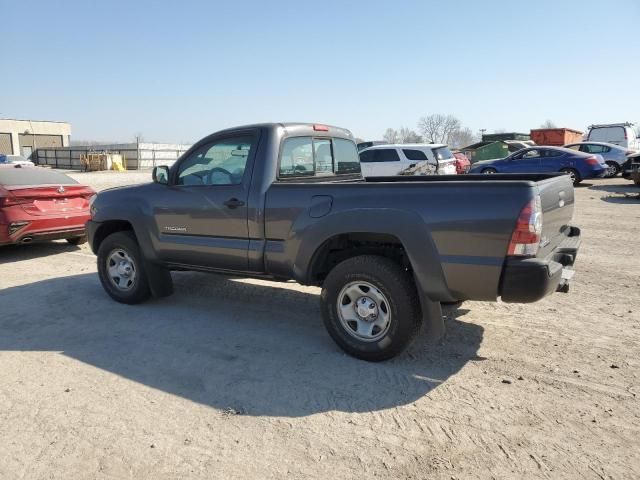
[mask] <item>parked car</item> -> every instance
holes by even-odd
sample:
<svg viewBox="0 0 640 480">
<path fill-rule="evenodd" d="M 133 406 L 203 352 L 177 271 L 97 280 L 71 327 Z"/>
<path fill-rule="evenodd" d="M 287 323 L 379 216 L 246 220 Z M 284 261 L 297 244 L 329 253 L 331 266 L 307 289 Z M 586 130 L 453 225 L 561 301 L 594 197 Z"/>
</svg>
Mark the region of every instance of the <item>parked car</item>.
<svg viewBox="0 0 640 480">
<path fill-rule="evenodd" d="M 537 173 L 562 172 L 570 175 L 575 186 L 585 179 L 605 176 L 609 168 L 600 155 L 588 154 L 560 147 L 535 147 L 522 149 L 503 159 L 481 161 L 474 163 L 470 169 L 470 173 L 494 174 L 499 173 Z"/>
<path fill-rule="evenodd" d="M 471 163 L 465 153 L 461 152 L 454 152 L 456 172 L 458 174 L 465 174 L 469 172 L 471 165 Z"/>
<path fill-rule="evenodd" d="M 633 123 L 627 122 L 622 123 L 591 125 L 585 139 L 590 142 L 595 141 L 618 145 L 626 149 L 636 151 L 640 151 L 640 136 L 637 134 Z"/>
<path fill-rule="evenodd" d="M 90 245 L 97 255 L 98 275 L 107 294 L 120 303 L 133 304 L 172 293 L 171 270 L 194 270 L 297 281 L 302 284 L 322 286 L 321 307 L 326 329 L 339 346 L 352 355 L 370 361 L 389 359 L 402 351 L 418 333 L 423 322 L 430 338 L 439 338 L 445 331 L 440 303 L 476 300 L 528 303 L 536 301 L 555 291 L 567 291 L 580 241 L 580 229 L 570 226 L 574 205 L 574 190 L 567 175 L 526 174 L 511 176 L 421 176 L 362 179 L 356 146 L 349 130 L 325 125 L 268 123 L 228 129 L 201 139 L 170 167 L 158 166 L 153 171 L 153 183 L 101 191 L 91 202 L 91 220 L 86 223 Z"/>
<path fill-rule="evenodd" d="M 85 224 L 89 217 L 89 199 L 96 193 L 89 187 L 81 185 L 73 179 L 57 171 L 41 168 L 27 168 L 17 165 L 5 165 L 0 168 L 0 245 L 24 243 L 58 239 L 66 239 L 69 243 L 78 244 L 86 242 Z"/>
<path fill-rule="evenodd" d="M 359 155 L 362 171 L 362 175 L 366 178 L 370 177 L 391 176 L 405 174 L 432 174 L 445 175 L 456 174 L 455 158 L 446 145 L 442 144 L 389 144 L 373 146 L 360 151 Z"/>
<path fill-rule="evenodd" d="M 623 178 L 632 180 L 636 185 L 640 186 L 640 153 L 636 153 L 629 156 L 627 160 L 623 166 L 622 173 Z"/>
<path fill-rule="evenodd" d="M 607 177 L 614 177 L 622 171 L 622 165 L 627 161 L 627 155 L 633 153 L 632 151 L 617 145 L 600 142 L 580 142 L 564 145 L 564 148 L 568 148 L 574 150 L 589 154 L 597 154 L 602 156 L 609 169 L 607 173 Z"/>
<path fill-rule="evenodd" d="M 0 165 L 12 165 L 31 166 L 35 166 L 33 162 L 22 156 L 18 155 L 12 155 L 0 154 Z"/>
</svg>

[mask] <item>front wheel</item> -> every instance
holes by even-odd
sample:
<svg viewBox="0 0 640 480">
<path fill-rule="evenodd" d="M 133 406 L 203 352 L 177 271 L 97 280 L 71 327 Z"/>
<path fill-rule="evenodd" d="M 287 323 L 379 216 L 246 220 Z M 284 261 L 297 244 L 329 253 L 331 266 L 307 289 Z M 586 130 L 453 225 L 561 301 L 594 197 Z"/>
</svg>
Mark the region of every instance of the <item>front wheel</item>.
<svg viewBox="0 0 640 480">
<path fill-rule="evenodd" d="M 579 184 L 583 180 L 580 176 L 579 172 L 574 169 L 570 168 L 564 168 L 559 171 L 561 172 L 570 175 L 572 181 L 574 186 Z"/>
<path fill-rule="evenodd" d="M 121 303 L 130 304 L 140 303 L 149 298 L 150 290 L 148 280 L 144 268 L 143 259 L 135 235 L 128 231 L 122 231 L 109 235 L 100 245 L 97 256 L 99 278 L 104 289 L 113 299 Z"/>
<path fill-rule="evenodd" d="M 397 263 L 387 258 L 373 255 L 362 255 L 345 260 L 331 270 L 324 282 L 321 297 L 324 323 L 330 335 L 343 350 L 354 357 L 369 361 L 380 361 L 389 359 L 401 353 L 412 341 L 419 331 L 421 322 L 419 303 L 416 288 L 411 275 Z"/>
</svg>

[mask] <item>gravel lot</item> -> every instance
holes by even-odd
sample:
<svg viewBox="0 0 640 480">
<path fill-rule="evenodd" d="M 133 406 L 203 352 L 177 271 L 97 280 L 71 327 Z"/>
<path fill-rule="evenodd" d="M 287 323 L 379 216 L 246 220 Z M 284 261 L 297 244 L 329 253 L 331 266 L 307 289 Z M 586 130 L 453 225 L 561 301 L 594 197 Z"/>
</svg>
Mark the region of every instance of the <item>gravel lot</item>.
<svg viewBox="0 0 640 480">
<path fill-rule="evenodd" d="M 586 184 L 577 189 L 576 223 L 583 228 L 583 242 L 571 293 L 554 295 L 533 305 L 468 302 L 448 316 L 446 340 L 436 347 L 420 340 L 403 356 L 383 364 L 369 364 L 344 355 L 325 333 L 318 308 L 319 289 L 288 284 L 193 273 L 174 273 L 176 294 L 135 307 L 116 304 L 106 296 L 97 280 L 95 258 L 86 246 L 72 247 L 65 242 L 0 248 L 0 479 L 200 478 L 204 479 L 333 478 L 640 478 L 640 447 L 640 201 L 621 197 L 621 192 L 639 192 L 631 183 L 618 178 Z M 147 180 L 150 173 L 73 173 L 74 177 L 97 188 Z"/>
</svg>

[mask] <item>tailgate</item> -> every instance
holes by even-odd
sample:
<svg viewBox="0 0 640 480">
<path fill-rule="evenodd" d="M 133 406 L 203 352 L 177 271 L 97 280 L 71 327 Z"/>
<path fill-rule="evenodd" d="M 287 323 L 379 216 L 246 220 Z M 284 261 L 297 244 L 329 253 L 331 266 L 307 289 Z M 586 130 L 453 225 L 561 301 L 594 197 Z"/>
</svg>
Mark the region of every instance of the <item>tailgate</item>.
<svg viewBox="0 0 640 480">
<path fill-rule="evenodd" d="M 543 225 L 539 250 L 537 256 L 540 258 L 545 258 L 551 254 L 569 234 L 570 229 L 569 225 L 573 217 L 574 205 L 574 188 L 569 175 L 558 176 L 538 182 L 536 184 L 540 197 L 543 214 Z"/>
</svg>

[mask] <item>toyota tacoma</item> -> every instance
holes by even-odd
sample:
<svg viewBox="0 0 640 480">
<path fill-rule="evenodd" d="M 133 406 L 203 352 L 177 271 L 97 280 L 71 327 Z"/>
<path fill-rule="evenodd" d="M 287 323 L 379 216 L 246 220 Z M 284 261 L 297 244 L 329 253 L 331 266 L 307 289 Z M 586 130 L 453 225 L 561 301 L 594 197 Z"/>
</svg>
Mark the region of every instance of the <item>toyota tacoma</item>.
<svg viewBox="0 0 640 480">
<path fill-rule="evenodd" d="M 269 123 L 222 130 L 199 141 L 170 167 L 155 166 L 151 183 L 105 190 L 92 198 L 87 231 L 90 245 L 97 258 L 99 277 L 106 292 L 116 301 L 134 305 L 152 296 L 166 296 L 172 294 L 172 270 L 192 270 L 286 280 L 322 287 L 321 310 L 328 333 L 348 354 L 370 361 L 387 360 L 404 350 L 425 324 L 426 335 L 437 339 L 445 332 L 441 306 L 470 300 L 532 303 L 556 291 L 567 292 L 580 242 L 580 230 L 571 224 L 574 206 L 574 189 L 569 174 L 462 175 L 362 178 L 356 145 L 349 130 L 326 125 L 295 123 Z"/>
</svg>

